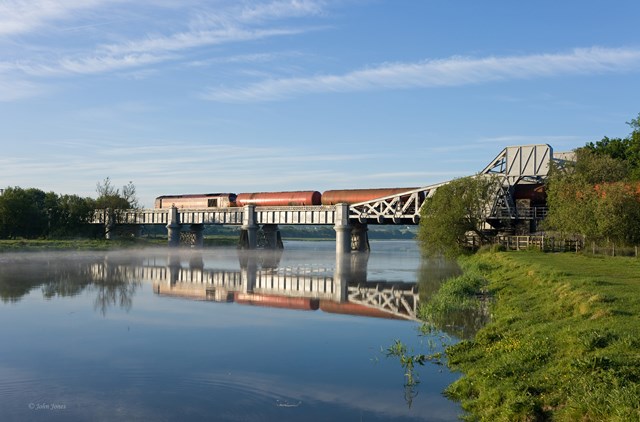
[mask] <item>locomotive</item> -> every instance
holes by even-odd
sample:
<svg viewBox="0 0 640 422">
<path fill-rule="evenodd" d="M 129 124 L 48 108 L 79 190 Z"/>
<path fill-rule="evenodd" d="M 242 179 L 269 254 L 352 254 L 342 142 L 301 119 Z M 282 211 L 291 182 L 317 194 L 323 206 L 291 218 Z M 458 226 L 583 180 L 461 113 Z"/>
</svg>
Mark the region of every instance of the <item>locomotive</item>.
<svg viewBox="0 0 640 422">
<path fill-rule="evenodd" d="M 257 192 L 253 193 L 215 193 L 201 194 L 167 195 L 160 196 L 155 199 L 155 208 L 160 209 L 173 207 L 193 209 L 240 207 L 247 205 L 264 206 L 302 206 L 325 205 L 334 205 L 339 203 L 354 204 L 418 189 L 414 187 L 401 188 L 354 189 L 340 190 L 329 190 L 322 193 L 318 191 Z"/>
<path fill-rule="evenodd" d="M 156 209 L 169 208 L 173 206 L 180 208 L 194 209 L 213 208 L 224 208 L 237 206 L 236 203 L 236 195 L 232 193 L 210 193 L 206 194 L 195 194 L 173 195 L 167 195 L 156 197 L 154 206 Z"/>
</svg>

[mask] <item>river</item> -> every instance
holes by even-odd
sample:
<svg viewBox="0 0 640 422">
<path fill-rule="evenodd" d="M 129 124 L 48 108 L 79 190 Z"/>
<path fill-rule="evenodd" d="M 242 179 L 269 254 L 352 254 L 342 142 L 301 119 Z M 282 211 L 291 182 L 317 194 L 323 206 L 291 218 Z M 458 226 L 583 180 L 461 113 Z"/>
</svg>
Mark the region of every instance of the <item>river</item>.
<svg viewBox="0 0 640 422">
<path fill-rule="evenodd" d="M 458 271 L 455 265 L 444 261 L 422 261 L 415 241 L 371 241 L 371 254 L 353 254 L 336 259 L 334 242 L 287 242 L 283 252 L 241 251 L 223 248 L 188 250 L 153 249 L 137 251 L 29 253 L 0 253 L 0 421 L 97 421 L 130 420 L 285 421 L 452 421 L 462 413 L 459 405 L 443 397 L 442 390 L 459 376 L 438 365 L 429 363 L 416 369 L 418 383 L 408 386 L 398 357 L 387 357 L 385 350 L 400 339 L 412 353 L 433 353 L 444 333 L 420 335 L 415 313 L 420 297 L 437 289 L 438 282 Z"/>
</svg>

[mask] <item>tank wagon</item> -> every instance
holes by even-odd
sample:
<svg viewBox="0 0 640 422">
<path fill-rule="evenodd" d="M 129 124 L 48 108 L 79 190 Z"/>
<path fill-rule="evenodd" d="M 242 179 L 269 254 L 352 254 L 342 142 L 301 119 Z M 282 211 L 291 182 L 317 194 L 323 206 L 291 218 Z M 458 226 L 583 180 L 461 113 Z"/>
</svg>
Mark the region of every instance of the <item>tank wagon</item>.
<svg viewBox="0 0 640 422">
<path fill-rule="evenodd" d="M 321 205 L 321 200 L 322 194 L 317 191 L 295 191 L 291 192 L 271 192 L 249 193 L 242 193 L 237 195 L 236 202 L 237 206 L 253 205 L 258 206 L 296 206 Z"/>
<path fill-rule="evenodd" d="M 248 205 L 263 206 L 303 206 L 334 205 L 339 203 L 354 204 L 418 189 L 414 187 L 403 188 L 352 189 L 346 190 L 329 190 L 322 193 L 318 191 L 295 191 L 242 193 L 238 194 L 228 193 L 195 194 L 181 195 L 166 195 L 157 197 L 155 201 L 155 208 L 169 208 L 173 206 L 180 208 L 190 208 L 194 209 L 240 207 Z"/>
<path fill-rule="evenodd" d="M 415 187 L 409 187 L 405 188 L 386 188 L 364 189 L 334 190 L 325 191 L 322 195 L 321 201 L 322 205 L 335 205 L 341 203 L 353 204 L 357 203 L 370 201 L 375 199 L 394 195 L 413 190 L 420 189 Z"/>
</svg>

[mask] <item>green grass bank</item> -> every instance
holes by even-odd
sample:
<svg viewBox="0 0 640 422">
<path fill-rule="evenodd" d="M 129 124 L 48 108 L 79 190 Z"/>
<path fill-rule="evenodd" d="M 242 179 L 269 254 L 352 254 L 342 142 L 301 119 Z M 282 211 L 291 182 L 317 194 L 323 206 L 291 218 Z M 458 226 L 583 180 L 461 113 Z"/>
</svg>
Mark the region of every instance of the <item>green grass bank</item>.
<svg viewBox="0 0 640 422">
<path fill-rule="evenodd" d="M 61 250 L 68 250 L 72 251 L 85 250 L 104 250 L 136 248 L 167 247 L 167 239 L 162 237 L 150 238 L 140 237 L 142 238 L 120 238 L 112 240 L 98 239 L 30 239 L 0 240 L 0 252 L 46 251 Z M 232 236 L 217 235 L 204 237 L 204 247 L 231 246 L 237 246 L 239 238 Z"/>
<path fill-rule="evenodd" d="M 467 296 L 479 288 L 478 279 L 485 278 L 484 289 L 492 299 L 489 306 L 491 321 L 476 333 L 473 339 L 463 341 L 446 349 L 451 369 L 462 372 L 463 376 L 446 390 L 448 396 L 461 402 L 468 420 L 509 421 L 553 420 L 558 421 L 640 421 L 640 260 L 633 258 L 591 257 L 569 253 L 514 252 L 510 253 L 482 253 L 462 260 L 467 282 L 460 282 L 454 296 Z"/>
</svg>

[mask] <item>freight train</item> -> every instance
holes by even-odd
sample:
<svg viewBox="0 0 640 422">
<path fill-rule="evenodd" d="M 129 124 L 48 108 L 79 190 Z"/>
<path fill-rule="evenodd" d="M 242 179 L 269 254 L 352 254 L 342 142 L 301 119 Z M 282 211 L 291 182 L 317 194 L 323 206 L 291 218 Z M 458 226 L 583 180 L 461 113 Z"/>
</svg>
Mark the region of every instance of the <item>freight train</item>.
<svg viewBox="0 0 640 422">
<path fill-rule="evenodd" d="M 160 209 L 173 207 L 193 209 L 240 207 L 247 205 L 262 206 L 297 206 L 334 205 L 340 203 L 352 204 L 369 201 L 379 198 L 419 189 L 415 187 L 401 188 L 354 189 L 346 190 L 329 190 L 322 193 L 318 191 L 261 192 L 253 193 L 216 193 L 202 194 L 168 195 L 160 196 L 155 199 L 155 208 Z"/>
</svg>

